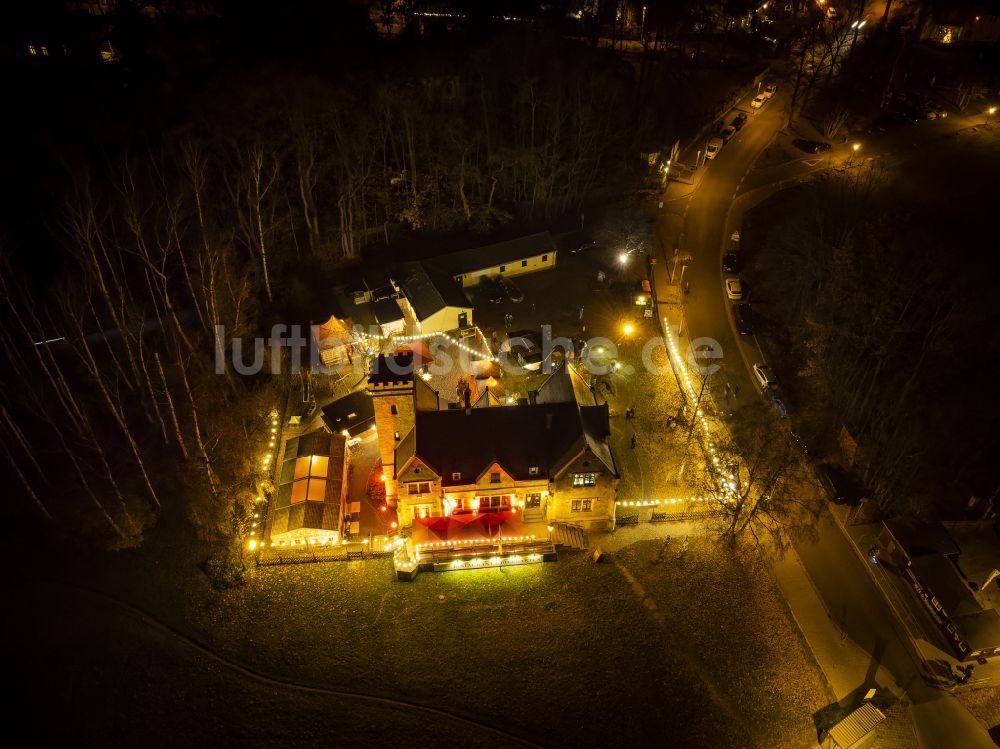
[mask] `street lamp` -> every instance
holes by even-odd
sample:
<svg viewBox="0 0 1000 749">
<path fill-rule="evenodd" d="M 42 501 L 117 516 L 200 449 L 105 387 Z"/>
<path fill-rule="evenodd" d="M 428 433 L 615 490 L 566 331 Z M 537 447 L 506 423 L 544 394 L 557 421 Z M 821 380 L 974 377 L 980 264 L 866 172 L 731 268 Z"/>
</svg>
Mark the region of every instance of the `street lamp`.
<svg viewBox="0 0 1000 749">
<path fill-rule="evenodd" d="M 623 253 L 619 254 L 618 259 L 619 263 L 623 266 L 627 263 L 628 257 L 627 253 Z"/>
<path fill-rule="evenodd" d="M 625 323 L 623 327 L 623 332 L 626 336 L 631 335 L 634 331 L 634 326 L 630 323 Z"/>
<path fill-rule="evenodd" d="M 858 152 L 862 144 L 855 142 L 852 146 L 854 153 Z"/>
<path fill-rule="evenodd" d="M 987 113 L 986 119 L 984 123 L 984 126 L 988 125 L 991 116 L 997 112 L 997 106 L 992 106 L 987 109 L 986 115 Z"/>
</svg>

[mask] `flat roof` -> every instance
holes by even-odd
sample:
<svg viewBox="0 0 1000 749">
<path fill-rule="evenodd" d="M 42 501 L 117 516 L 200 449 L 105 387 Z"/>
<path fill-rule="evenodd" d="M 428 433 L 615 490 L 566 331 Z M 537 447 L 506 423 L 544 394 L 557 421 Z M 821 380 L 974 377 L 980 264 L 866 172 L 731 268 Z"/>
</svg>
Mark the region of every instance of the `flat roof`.
<svg viewBox="0 0 1000 749">
<path fill-rule="evenodd" d="M 911 560 L 912 568 L 918 580 L 929 589 L 940 603 L 949 617 L 978 612 L 981 607 L 952 561 L 941 554 L 930 554 L 916 557 Z"/>
<path fill-rule="evenodd" d="M 960 548 L 941 522 L 937 521 L 928 521 L 911 518 L 894 518 L 883 521 L 884 525 L 898 542 L 908 556 L 912 557 L 927 554 L 942 554 L 948 556 L 960 554 Z"/>
<path fill-rule="evenodd" d="M 1000 612 L 992 608 L 987 608 L 973 613 L 965 614 L 952 618 L 953 622 L 959 630 L 963 639 L 973 652 L 985 649 L 1000 647 Z"/>
<path fill-rule="evenodd" d="M 345 428 L 352 436 L 369 428 L 374 422 L 374 410 L 372 396 L 364 390 L 353 392 L 326 405 L 321 410 L 323 422 L 331 432 L 340 434 Z"/>
<path fill-rule="evenodd" d="M 863 704 L 849 714 L 829 731 L 828 738 L 832 739 L 839 749 L 850 749 L 876 728 L 886 717 L 881 711 L 869 702 Z"/>
</svg>

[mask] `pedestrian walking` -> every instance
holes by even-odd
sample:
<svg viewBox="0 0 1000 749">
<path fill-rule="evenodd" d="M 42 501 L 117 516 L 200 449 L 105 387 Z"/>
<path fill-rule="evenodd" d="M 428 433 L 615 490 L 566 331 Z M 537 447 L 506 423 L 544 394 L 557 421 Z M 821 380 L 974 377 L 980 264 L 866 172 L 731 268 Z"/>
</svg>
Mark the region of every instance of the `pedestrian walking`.
<svg viewBox="0 0 1000 749">
<path fill-rule="evenodd" d="M 631 448 L 635 449 L 637 441 L 637 437 L 635 433 L 634 432 L 631 438 Z"/>
</svg>

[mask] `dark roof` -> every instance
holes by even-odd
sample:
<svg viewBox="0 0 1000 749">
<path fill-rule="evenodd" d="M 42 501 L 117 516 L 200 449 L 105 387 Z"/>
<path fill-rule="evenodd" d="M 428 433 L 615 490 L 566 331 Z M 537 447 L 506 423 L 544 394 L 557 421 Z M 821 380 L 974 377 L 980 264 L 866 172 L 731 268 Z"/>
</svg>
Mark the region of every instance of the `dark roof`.
<svg viewBox="0 0 1000 749">
<path fill-rule="evenodd" d="M 546 378 L 538 388 L 535 397 L 535 402 L 539 404 L 551 403 L 576 402 L 576 397 L 568 366 L 563 362 Z"/>
<path fill-rule="evenodd" d="M 988 608 L 977 612 L 957 616 L 953 618 L 953 622 L 959 630 L 963 639 L 973 652 L 985 649 L 1000 647 L 1000 614 L 994 608 Z"/>
<path fill-rule="evenodd" d="M 451 274 L 467 273 L 543 254 L 555 253 L 556 249 L 552 236 L 548 231 L 519 238 L 438 257 L 428 261 L 428 265 L 445 270 Z"/>
<path fill-rule="evenodd" d="M 332 433 L 339 433 L 346 428 L 352 437 L 370 427 L 374 422 L 374 410 L 372 396 L 364 391 L 355 391 L 324 406 L 321 411 L 323 422 Z"/>
<path fill-rule="evenodd" d="M 413 380 L 413 352 L 408 350 L 402 350 L 388 357 L 382 354 L 372 360 L 370 372 L 368 379 L 368 384 L 388 384 L 398 382 L 407 382 Z"/>
<path fill-rule="evenodd" d="M 975 598 L 953 563 L 945 556 L 938 554 L 928 554 L 913 558 L 911 562 L 913 573 L 922 584 L 931 591 L 949 617 L 977 612 L 982 608 Z"/>
<path fill-rule="evenodd" d="M 472 308 L 467 297 L 451 276 L 436 270 L 428 271 L 420 262 L 405 262 L 393 266 L 393 276 L 420 320 L 425 320 L 437 312 L 447 307 Z"/>
<path fill-rule="evenodd" d="M 471 483 L 496 461 L 518 481 L 532 478 L 529 467 L 538 467 L 540 476 L 553 476 L 589 443 L 588 431 L 608 433 L 606 407 L 580 407 L 574 402 L 417 412 L 414 442 L 400 445 L 397 455 L 397 471 L 414 454 L 440 475 L 444 486 Z M 617 476 L 613 461 L 605 445 L 596 455 Z M 461 480 L 451 481 L 451 474 L 461 473 Z M 583 413 L 593 408 L 600 413 Z"/>
<path fill-rule="evenodd" d="M 923 521 L 907 518 L 895 518 L 884 521 L 884 524 L 909 557 L 930 554 L 958 555 L 960 551 L 958 546 L 943 525 L 937 521 Z"/>
<path fill-rule="evenodd" d="M 398 321 L 403 319 L 403 313 L 397 302 L 394 298 L 387 298 L 372 303 L 372 309 L 375 317 L 379 324 L 385 324 Z"/>
</svg>

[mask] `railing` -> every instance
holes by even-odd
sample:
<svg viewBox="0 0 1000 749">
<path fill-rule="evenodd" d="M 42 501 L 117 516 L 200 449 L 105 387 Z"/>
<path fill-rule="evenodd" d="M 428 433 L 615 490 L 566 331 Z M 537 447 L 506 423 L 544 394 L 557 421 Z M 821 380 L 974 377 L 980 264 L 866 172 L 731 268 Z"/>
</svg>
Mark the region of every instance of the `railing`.
<svg viewBox="0 0 1000 749">
<path fill-rule="evenodd" d="M 478 543 L 474 544 L 427 548 L 421 547 L 419 551 L 419 563 L 445 561 L 474 556 L 516 553 L 550 553 L 554 550 L 552 543 L 547 539 L 530 539 L 526 540 L 497 543 Z"/>
</svg>

